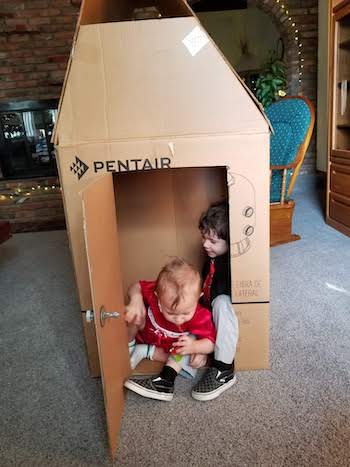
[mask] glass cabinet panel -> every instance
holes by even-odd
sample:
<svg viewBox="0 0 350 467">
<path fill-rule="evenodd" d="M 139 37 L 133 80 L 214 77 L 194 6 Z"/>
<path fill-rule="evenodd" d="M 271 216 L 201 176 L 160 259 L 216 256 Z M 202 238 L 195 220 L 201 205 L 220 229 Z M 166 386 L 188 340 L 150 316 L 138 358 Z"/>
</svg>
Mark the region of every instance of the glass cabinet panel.
<svg viewBox="0 0 350 467">
<path fill-rule="evenodd" d="M 338 19 L 335 23 L 335 72 L 334 90 L 335 94 L 334 115 L 334 126 L 333 149 L 350 150 L 350 14 Z"/>
</svg>

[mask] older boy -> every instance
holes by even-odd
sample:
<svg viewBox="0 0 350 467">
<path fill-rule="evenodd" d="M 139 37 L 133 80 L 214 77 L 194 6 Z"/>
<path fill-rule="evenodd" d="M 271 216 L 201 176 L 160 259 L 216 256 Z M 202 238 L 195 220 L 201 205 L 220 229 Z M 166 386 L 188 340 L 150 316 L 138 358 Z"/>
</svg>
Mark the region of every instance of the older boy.
<svg viewBox="0 0 350 467">
<path fill-rule="evenodd" d="M 199 222 L 199 230 L 201 231 L 203 247 L 208 257 L 203 269 L 203 297 L 204 305 L 212 309 L 212 316 L 217 332 L 213 361 L 202 377 L 193 388 L 192 397 L 197 400 L 206 401 L 214 399 L 232 386 L 236 380 L 234 369 L 234 360 L 238 336 L 238 321 L 233 309 L 231 301 L 231 284 L 230 275 L 229 238 L 228 204 L 224 202 L 211 205 L 202 215 Z M 197 366 L 198 356 L 193 359 L 192 366 Z"/>
</svg>

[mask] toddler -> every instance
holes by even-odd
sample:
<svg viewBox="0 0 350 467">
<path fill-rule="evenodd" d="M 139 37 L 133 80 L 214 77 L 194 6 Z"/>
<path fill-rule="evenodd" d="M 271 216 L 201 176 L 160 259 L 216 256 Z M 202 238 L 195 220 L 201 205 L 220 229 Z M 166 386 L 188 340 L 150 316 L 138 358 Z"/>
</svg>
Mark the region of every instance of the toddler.
<svg viewBox="0 0 350 467">
<path fill-rule="evenodd" d="M 214 349 L 215 331 L 210 311 L 198 303 L 201 293 L 201 282 L 200 275 L 197 270 L 180 258 L 176 258 L 162 268 L 156 281 L 149 282 L 141 281 L 133 285 L 128 291 L 130 302 L 126 309 L 125 318 L 128 324 L 130 360 L 132 369 L 144 358 L 166 362 L 160 374 L 156 377 L 144 379 L 129 379 L 124 383 L 127 388 L 147 398 L 169 401 L 173 398 L 175 378 L 181 370 L 186 370 L 191 374 L 189 363 L 190 358 L 197 354 L 201 356 L 212 353 Z"/>
</svg>

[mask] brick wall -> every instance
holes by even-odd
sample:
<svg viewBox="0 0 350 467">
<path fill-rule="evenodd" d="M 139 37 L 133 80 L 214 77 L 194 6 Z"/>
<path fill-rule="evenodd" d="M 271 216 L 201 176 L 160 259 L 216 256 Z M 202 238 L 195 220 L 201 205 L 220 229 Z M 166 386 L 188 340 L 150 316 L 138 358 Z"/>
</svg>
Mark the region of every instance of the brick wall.
<svg viewBox="0 0 350 467">
<path fill-rule="evenodd" d="M 316 110 L 317 102 L 317 59 L 318 37 L 318 0 L 248 0 L 250 5 L 256 5 L 264 11 L 272 18 L 284 40 L 287 69 L 288 93 L 291 95 L 303 95 L 311 100 Z M 301 169 L 301 173 L 310 173 L 315 171 L 316 167 L 316 126 L 312 138 Z M 297 42 L 294 37 L 298 37 Z"/>
<path fill-rule="evenodd" d="M 317 62 L 318 40 L 318 0 L 287 0 L 290 14 L 295 20 L 298 27 L 303 52 L 302 53 L 304 58 L 300 88 L 300 93 L 310 99 L 314 105 L 316 111 L 317 103 Z M 301 171 L 302 172 L 312 172 L 316 170 L 316 124 L 313 135 Z"/>
<path fill-rule="evenodd" d="M 0 100 L 5 101 L 31 99 L 55 98 L 59 97 L 74 33 L 78 9 L 71 0 L 29 0 L 25 1 L 13 0 L 0 0 Z"/>
<path fill-rule="evenodd" d="M 62 198 L 58 183 L 58 177 L 27 179 L 20 181 L 0 180 L 0 221 L 6 221 L 10 223 L 12 233 L 46 230 L 53 230 L 65 228 L 65 221 Z"/>
</svg>

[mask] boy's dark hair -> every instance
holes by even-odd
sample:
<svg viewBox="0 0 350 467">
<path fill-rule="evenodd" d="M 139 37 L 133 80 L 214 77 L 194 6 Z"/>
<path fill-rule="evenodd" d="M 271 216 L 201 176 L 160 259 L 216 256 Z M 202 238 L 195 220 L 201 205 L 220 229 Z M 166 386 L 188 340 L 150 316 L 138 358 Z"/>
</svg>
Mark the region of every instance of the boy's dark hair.
<svg viewBox="0 0 350 467">
<path fill-rule="evenodd" d="M 226 241 L 228 241 L 229 235 L 229 209 L 228 204 L 225 200 L 224 202 L 218 202 L 214 203 L 202 214 L 200 218 L 198 227 L 202 234 L 208 234 L 212 232 L 216 233 L 217 237 Z"/>
</svg>

